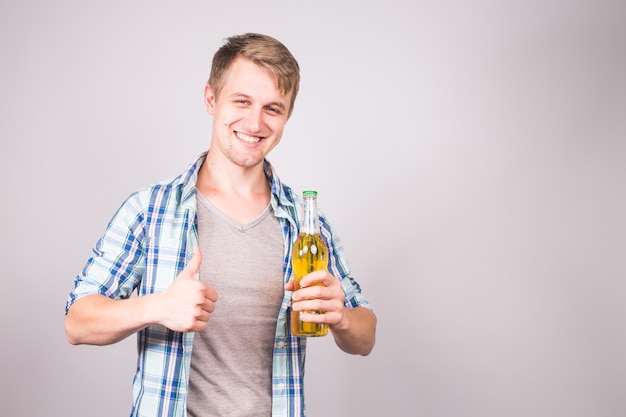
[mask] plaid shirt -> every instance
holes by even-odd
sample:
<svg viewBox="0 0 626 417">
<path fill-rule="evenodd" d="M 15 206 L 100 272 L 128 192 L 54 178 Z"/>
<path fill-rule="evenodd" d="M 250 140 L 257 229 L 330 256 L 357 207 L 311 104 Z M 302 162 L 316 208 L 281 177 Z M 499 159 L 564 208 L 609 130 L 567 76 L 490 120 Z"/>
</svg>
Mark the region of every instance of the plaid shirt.
<svg viewBox="0 0 626 417">
<path fill-rule="evenodd" d="M 193 247 L 198 241 L 195 188 L 198 171 L 206 156 L 204 152 L 186 171 L 171 181 L 156 184 L 142 189 L 129 196 L 112 218 L 105 233 L 94 246 L 92 256 L 76 279 L 66 304 L 66 312 L 77 299 L 90 294 L 101 294 L 114 299 L 128 298 L 135 290 L 139 296 L 163 291 L 170 285 L 191 257 Z M 186 402 L 194 332 L 182 333 L 173 331 L 160 325 L 151 325 L 137 333 L 138 362 L 133 384 L 134 402 L 130 416 L 186 416 Z M 305 415 L 303 385 L 306 339 L 290 335 L 289 310 L 291 294 L 285 291 L 277 322 L 273 355 L 272 398 L 272 417 L 296 417 Z M 288 282 L 292 275 L 291 250 L 298 233 L 298 218 L 302 217 L 300 200 L 287 185 L 282 184 L 269 162 L 264 160 L 264 170 L 271 187 L 271 205 L 281 224 L 285 245 L 284 268 L 284 281 Z M 362 295 L 358 283 L 349 276 L 350 271 L 341 242 L 321 212 L 320 223 L 322 236 L 329 248 L 329 271 L 341 280 L 346 297 L 345 304 L 349 309 L 358 306 L 372 308 Z"/>
</svg>

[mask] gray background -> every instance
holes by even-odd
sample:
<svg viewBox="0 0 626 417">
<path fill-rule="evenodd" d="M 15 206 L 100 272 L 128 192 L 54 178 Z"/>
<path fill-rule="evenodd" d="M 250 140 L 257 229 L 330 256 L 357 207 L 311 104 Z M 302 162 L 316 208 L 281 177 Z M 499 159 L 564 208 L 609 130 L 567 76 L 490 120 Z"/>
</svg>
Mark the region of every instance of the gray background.
<svg viewBox="0 0 626 417">
<path fill-rule="evenodd" d="M 309 416 L 540 417 L 622 417 L 626 415 L 626 256 L 626 5 L 623 1 L 407 1 L 223 2 L 109 1 L 105 2 L 25 0 L 0 4 L 0 168 L 3 181 L 0 222 L 2 277 L 0 382 L 1 416 L 128 416 L 135 356 L 134 337 L 109 347 L 69 346 L 63 333 L 64 303 L 74 278 L 115 209 L 129 193 L 142 186 L 177 174 L 209 145 L 210 122 L 201 100 L 212 56 L 224 37 L 253 30 L 282 39 L 302 66 L 301 94 L 280 146 L 269 156 L 283 178 L 299 192 L 312 186 L 320 191 L 320 204 L 342 236 L 355 274 L 379 315 L 378 342 L 370 357 L 354 357 L 341 353 L 328 338 L 311 341 L 306 372 Z"/>
</svg>

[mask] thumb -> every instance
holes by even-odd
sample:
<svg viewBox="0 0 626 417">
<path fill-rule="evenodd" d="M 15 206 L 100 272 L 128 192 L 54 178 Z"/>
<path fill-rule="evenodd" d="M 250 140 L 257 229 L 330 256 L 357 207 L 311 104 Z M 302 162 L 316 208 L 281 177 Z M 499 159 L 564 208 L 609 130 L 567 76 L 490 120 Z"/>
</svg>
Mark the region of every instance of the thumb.
<svg viewBox="0 0 626 417">
<path fill-rule="evenodd" d="M 182 272 L 181 276 L 187 277 L 195 279 L 198 272 L 200 268 L 202 261 L 202 254 L 198 245 L 194 245 L 193 249 L 193 253 L 192 257 Z"/>
</svg>

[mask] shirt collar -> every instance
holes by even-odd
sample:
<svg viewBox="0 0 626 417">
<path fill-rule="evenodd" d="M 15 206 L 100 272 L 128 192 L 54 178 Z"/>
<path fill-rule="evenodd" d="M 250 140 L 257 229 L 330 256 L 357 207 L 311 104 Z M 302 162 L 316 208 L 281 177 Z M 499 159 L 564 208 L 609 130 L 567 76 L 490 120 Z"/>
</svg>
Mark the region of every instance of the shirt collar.
<svg viewBox="0 0 626 417">
<path fill-rule="evenodd" d="M 266 159 L 263 160 L 263 170 L 270 186 L 271 196 L 271 204 L 277 214 L 282 213 L 284 209 L 290 208 L 294 208 L 294 199 L 291 189 L 283 184 L 270 162 Z M 196 183 L 199 170 L 206 158 L 208 150 L 201 153 L 193 163 L 178 177 L 176 186 L 178 191 L 177 196 L 178 203 L 183 203 L 195 196 Z"/>
<path fill-rule="evenodd" d="M 177 190 L 177 195 L 176 197 L 179 204 L 185 203 L 191 198 L 195 197 L 195 190 L 198 172 L 203 163 L 206 158 L 207 152 L 202 152 L 194 162 L 178 177 L 176 186 Z"/>
</svg>

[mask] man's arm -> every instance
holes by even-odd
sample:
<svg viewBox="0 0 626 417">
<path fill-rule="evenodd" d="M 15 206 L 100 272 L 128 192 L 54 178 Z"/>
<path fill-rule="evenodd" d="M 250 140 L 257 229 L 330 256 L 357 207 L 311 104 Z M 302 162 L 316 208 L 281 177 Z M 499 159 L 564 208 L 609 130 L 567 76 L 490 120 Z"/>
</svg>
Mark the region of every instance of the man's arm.
<svg viewBox="0 0 626 417">
<path fill-rule="evenodd" d="M 149 309 L 149 299 L 152 295 L 121 300 L 115 300 L 99 294 L 84 296 L 69 307 L 65 320 L 65 332 L 69 343 L 74 344 L 108 345 L 122 340 L 132 334 L 151 324 Z"/>
<path fill-rule="evenodd" d="M 66 337 L 71 344 L 82 344 L 105 345 L 115 343 L 152 324 L 160 324 L 172 330 L 183 332 L 204 330 L 217 301 L 217 294 L 212 287 L 196 279 L 202 258 L 199 248 L 194 247 L 194 255 L 187 266 L 165 292 L 121 300 L 115 300 L 99 294 L 88 295 L 76 301 L 69 307 L 65 321 Z"/>
<path fill-rule="evenodd" d="M 377 319 L 374 313 L 370 310 L 364 307 L 357 307 L 350 309 L 344 307 L 344 312 L 343 319 L 340 323 L 329 326 L 337 346 L 344 352 L 366 356 L 372 351 L 375 343 L 375 335 Z"/>
</svg>

